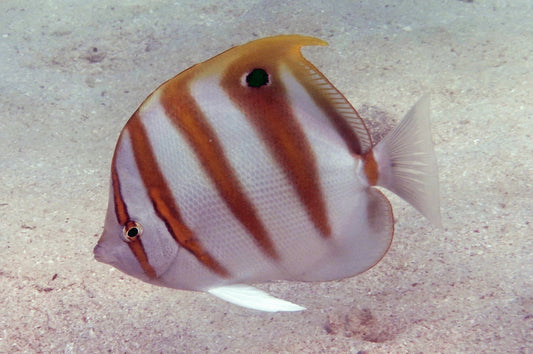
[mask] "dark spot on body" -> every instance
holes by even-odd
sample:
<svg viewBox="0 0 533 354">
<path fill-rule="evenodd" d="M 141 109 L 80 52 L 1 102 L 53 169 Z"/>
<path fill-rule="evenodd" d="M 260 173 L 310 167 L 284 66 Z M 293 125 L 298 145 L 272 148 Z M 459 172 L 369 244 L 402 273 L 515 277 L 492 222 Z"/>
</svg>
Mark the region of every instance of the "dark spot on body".
<svg viewBox="0 0 533 354">
<path fill-rule="evenodd" d="M 263 69 L 259 68 L 254 68 L 246 77 L 246 82 L 248 86 L 248 87 L 252 87 L 256 88 L 270 84 L 269 83 L 269 77 L 267 72 Z"/>
</svg>

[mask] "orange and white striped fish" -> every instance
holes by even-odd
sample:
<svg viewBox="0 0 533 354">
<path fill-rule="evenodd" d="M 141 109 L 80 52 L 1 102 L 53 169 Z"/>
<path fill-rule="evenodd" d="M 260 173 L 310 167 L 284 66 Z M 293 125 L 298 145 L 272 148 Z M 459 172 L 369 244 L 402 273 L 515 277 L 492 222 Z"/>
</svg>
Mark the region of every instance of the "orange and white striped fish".
<svg viewBox="0 0 533 354">
<path fill-rule="evenodd" d="M 300 51 L 301 46 L 326 45 L 323 40 L 296 35 L 285 35 L 257 40 L 228 50 L 181 73 L 163 84 L 142 103 L 121 132 L 112 161 L 110 196 L 104 231 L 94 250 L 96 259 L 149 283 L 179 289 L 205 291 L 235 304 L 264 311 L 297 311 L 305 308 L 269 295 L 246 284 L 276 280 L 327 281 L 353 276 L 374 266 L 386 253 L 392 241 L 394 221 L 390 202 L 375 186 L 383 186 L 405 199 L 435 224 L 440 224 L 437 169 L 430 132 L 428 97 L 424 97 L 411 109 L 399 126 L 374 147 L 362 119 L 348 101 Z"/>
</svg>

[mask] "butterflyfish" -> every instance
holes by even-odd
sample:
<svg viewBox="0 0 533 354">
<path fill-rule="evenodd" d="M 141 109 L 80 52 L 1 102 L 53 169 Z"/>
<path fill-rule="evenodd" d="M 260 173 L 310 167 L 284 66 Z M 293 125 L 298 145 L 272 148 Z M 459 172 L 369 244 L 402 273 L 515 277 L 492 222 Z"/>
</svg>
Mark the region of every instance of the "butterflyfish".
<svg viewBox="0 0 533 354">
<path fill-rule="evenodd" d="M 387 136 L 374 146 L 363 120 L 347 100 L 316 67 L 302 56 L 301 47 L 328 44 L 317 38 L 295 35 L 283 35 L 253 41 L 230 49 L 206 61 L 191 67 L 164 83 L 146 98 L 121 131 L 111 163 L 110 194 L 104 230 L 94 250 L 95 258 L 145 282 L 170 288 L 207 292 L 237 305 L 264 311 L 297 311 L 305 308 L 272 296 L 248 284 L 281 280 L 304 281 L 331 281 L 353 276 L 371 268 L 385 255 L 392 241 L 394 226 L 391 204 L 377 186 L 390 190 L 408 202 L 433 223 L 439 225 L 440 219 L 437 166 L 430 132 L 429 98 L 425 95 Z"/>
</svg>

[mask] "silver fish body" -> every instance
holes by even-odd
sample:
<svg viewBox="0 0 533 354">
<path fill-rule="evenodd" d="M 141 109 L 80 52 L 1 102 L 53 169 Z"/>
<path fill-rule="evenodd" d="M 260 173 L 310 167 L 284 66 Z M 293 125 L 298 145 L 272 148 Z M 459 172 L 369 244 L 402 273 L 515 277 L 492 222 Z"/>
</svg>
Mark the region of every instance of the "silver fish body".
<svg viewBox="0 0 533 354">
<path fill-rule="evenodd" d="M 361 273 L 376 264 L 388 250 L 393 237 L 393 218 L 390 203 L 375 186 L 384 186 L 404 198 L 435 223 L 440 223 L 436 164 L 429 129 L 429 100 L 425 96 L 407 115 L 400 125 L 374 148 L 364 123 L 352 106 L 319 71 L 300 54 L 300 46 L 326 44 L 318 39 L 299 36 L 279 36 L 255 41 L 229 50 L 203 63 L 194 66 L 165 83 L 150 95 L 129 120 L 119 138 L 112 162 L 110 196 L 104 231 L 94 251 L 97 260 L 110 264 L 128 274 L 153 284 L 179 289 L 205 291 L 242 306 L 268 311 L 290 311 L 304 309 L 243 284 L 278 280 L 325 281 L 345 278 Z"/>
</svg>

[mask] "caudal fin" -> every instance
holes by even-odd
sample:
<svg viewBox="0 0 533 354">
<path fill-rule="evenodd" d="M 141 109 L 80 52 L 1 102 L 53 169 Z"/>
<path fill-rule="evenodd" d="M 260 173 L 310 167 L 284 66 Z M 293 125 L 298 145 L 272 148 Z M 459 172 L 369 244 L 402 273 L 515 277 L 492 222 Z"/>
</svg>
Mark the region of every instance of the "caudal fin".
<svg viewBox="0 0 533 354">
<path fill-rule="evenodd" d="M 432 143 L 429 116 L 429 96 L 425 94 L 411 109 L 397 127 L 375 146 L 373 150 L 379 171 L 377 184 L 390 190 L 408 202 L 433 223 L 437 226 L 441 226 L 440 206 L 437 163 Z"/>
</svg>

